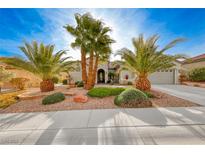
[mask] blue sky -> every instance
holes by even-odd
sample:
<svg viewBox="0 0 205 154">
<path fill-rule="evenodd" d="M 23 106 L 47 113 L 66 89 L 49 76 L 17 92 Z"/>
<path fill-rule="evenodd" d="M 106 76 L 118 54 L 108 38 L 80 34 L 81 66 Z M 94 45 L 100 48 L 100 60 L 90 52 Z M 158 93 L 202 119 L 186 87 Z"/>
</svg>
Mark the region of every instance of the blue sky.
<svg viewBox="0 0 205 154">
<path fill-rule="evenodd" d="M 173 39 L 179 37 L 183 37 L 187 39 L 187 41 L 178 45 L 174 48 L 166 52 L 169 54 L 176 54 L 181 53 L 193 56 L 200 54 L 205 53 L 205 9 L 0 9 L 0 56 L 19 56 L 23 54 L 17 47 L 23 44 L 23 41 L 30 41 L 34 40 L 48 44 L 56 44 L 56 50 L 69 49 L 68 55 L 71 55 L 75 59 L 80 59 L 80 53 L 78 50 L 74 50 L 70 47 L 70 43 L 73 41 L 73 37 L 62 27 L 67 24 L 71 24 L 75 25 L 74 13 L 82 13 L 89 12 L 96 18 L 102 19 L 106 24 L 112 28 L 111 36 L 118 42 L 112 45 L 113 53 L 119 49 L 125 47 L 133 49 L 131 41 L 132 38 L 137 36 L 142 32 L 146 37 L 155 34 L 159 34 L 160 36 L 159 45 L 162 46 L 169 42 Z M 110 56 L 113 59 L 118 59 L 119 57 Z"/>
</svg>

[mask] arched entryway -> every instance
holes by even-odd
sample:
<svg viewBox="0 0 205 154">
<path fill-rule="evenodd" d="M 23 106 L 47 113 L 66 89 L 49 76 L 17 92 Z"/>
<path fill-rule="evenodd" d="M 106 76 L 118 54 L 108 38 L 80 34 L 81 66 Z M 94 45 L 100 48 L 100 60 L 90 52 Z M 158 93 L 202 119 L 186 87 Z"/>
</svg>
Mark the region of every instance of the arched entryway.
<svg viewBox="0 0 205 154">
<path fill-rule="evenodd" d="M 97 83 L 105 83 L 105 71 L 103 69 L 99 69 L 97 73 Z"/>
</svg>

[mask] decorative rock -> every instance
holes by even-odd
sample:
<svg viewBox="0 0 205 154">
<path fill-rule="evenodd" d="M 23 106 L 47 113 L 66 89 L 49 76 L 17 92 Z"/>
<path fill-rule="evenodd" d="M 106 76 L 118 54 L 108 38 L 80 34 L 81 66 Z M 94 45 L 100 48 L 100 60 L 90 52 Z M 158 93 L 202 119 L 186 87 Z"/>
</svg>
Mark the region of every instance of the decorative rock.
<svg viewBox="0 0 205 154">
<path fill-rule="evenodd" d="M 79 103 L 86 103 L 88 101 L 88 97 L 84 95 L 76 95 L 75 97 L 74 95 L 73 101 Z"/>
<path fill-rule="evenodd" d="M 76 94 L 73 92 L 63 92 L 64 95 L 69 96 L 74 96 Z"/>
</svg>

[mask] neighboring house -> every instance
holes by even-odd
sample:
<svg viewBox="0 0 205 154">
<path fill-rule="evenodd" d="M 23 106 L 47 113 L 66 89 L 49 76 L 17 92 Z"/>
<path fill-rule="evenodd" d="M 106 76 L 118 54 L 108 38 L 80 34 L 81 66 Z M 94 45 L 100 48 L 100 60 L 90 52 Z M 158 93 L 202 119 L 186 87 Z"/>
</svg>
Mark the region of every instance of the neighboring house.
<svg viewBox="0 0 205 154">
<path fill-rule="evenodd" d="M 182 63 L 182 67 L 186 70 L 191 70 L 196 68 L 205 67 L 205 54 L 201 54 L 201 55 L 196 56 L 186 60 Z"/>
</svg>

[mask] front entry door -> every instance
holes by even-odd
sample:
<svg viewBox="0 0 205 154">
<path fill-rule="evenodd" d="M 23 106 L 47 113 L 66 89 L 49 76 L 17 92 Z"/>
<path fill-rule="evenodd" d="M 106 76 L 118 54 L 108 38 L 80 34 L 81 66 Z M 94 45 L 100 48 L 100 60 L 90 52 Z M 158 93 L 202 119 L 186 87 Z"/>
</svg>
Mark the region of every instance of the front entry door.
<svg viewBox="0 0 205 154">
<path fill-rule="evenodd" d="M 103 69 L 99 69 L 97 75 L 97 83 L 105 83 L 105 71 Z"/>
</svg>

